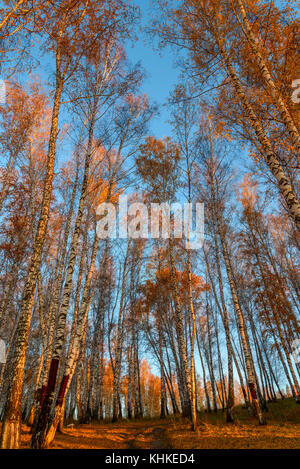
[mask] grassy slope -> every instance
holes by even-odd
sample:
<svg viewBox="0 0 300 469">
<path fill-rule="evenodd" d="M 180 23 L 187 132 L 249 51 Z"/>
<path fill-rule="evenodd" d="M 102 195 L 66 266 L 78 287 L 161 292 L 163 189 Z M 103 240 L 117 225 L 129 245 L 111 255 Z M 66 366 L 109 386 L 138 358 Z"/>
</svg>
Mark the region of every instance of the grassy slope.
<svg viewBox="0 0 300 469">
<path fill-rule="evenodd" d="M 53 447 L 62 449 L 77 448 L 120 449 L 200 449 L 209 448 L 213 449 L 234 448 L 300 448 L 300 405 L 295 403 L 292 399 L 269 404 L 269 410 L 266 415 L 268 422 L 268 426 L 260 427 L 254 418 L 248 416 L 247 410 L 240 407 L 236 409 L 236 421 L 233 425 L 224 423 L 225 417 L 223 413 L 211 414 L 204 413 L 199 416 L 202 422 L 197 433 L 191 432 L 189 422 L 180 418 L 170 417 L 163 421 L 157 419 L 133 421 L 121 421 L 114 424 L 110 423 L 83 425 L 72 428 L 66 428 L 63 434 L 57 434 Z M 30 439 L 29 428 L 23 427 L 23 448 L 28 448 Z"/>
</svg>

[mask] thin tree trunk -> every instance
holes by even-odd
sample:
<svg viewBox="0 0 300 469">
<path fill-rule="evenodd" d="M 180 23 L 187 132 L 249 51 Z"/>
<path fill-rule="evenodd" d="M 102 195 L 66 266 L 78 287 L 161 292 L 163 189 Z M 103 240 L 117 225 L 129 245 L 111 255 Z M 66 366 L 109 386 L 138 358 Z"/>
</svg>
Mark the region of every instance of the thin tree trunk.
<svg viewBox="0 0 300 469">
<path fill-rule="evenodd" d="M 245 319 L 241 310 L 236 290 L 231 264 L 223 231 L 223 226 L 220 220 L 220 216 L 218 213 L 217 218 L 218 229 L 222 247 L 224 260 L 233 301 L 238 321 L 239 331 L 243 347 L 247 370 L 248 384 L 252 399 L 253 404 L 260 424 L 263 425 L 266 423 L 264 416 L 261 410 L 260 404 L 257 397 L 257 388 L 253 360 L 246 328 Z"/>
<path fill-rule="evenodd" d="M 257 37 L 254 34 L 250 25 L 242 0 L 237 0 L 244 27 L 243 28 L 244 33 L 250 45 L 257 64 L 267 88 L 272 98 L 275 105 L 277 105 L 282 119 L 287 129 L 291 139 L 297 150 L 300 151 L 300 136 L 299 132 L 287 107 L 284 102 L 280 93 L 270 73 L 266 63 L 259 50 Z"/>
<path fill-rule="evenodd" d="M 5 449 L 19 449 L 20 437 L 21 401 L 22 389 L 24 374 L 25 357 L 27 346 L 30 322 L 37 277 L 40 266 L 43 248 L 49 219 L 51 199 L 57 136 L 58 130 L 58 120 L 60 105 L 60 99 L 63 85 L 63 81 L 61 75 L 61 61 L 60 50 L 58 47 L 56 55 L 56 88 L 53 108 L 48 152 L 47 163 L 47 169 L 44 187 L 41 211 L 39 222 L 33 248 L 33 252 L 25 284 L 23 295 L 21 308 L 16 335 L 16 341 L 14 345 L 13 371 L 8 392 L 1 435 L 1 448 Z"/>
<path fill-rule="evenodd" d="M 279 189 L 285 200 L 291 216 L 294 220 L 299 231 L 300 229 L 300 203 L 292 186 L 282 167 L 262 126 L 252 106 L 234 69 L 230 58 L 220 37 L 217 28 L 213 26 L 213 32 L 222 58 L 226 69 L 231 79 L 237 95 L 248 117 L 263 150 L 266 162 L 270 170 L 276 179 Z"/>
</svg>

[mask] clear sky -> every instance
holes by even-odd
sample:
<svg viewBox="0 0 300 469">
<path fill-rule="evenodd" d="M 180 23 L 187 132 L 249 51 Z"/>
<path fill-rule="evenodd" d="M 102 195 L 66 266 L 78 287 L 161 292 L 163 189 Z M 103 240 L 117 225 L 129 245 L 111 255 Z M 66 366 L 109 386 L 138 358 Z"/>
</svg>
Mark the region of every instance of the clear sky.
<svg viewBox="0 0 300 469">
<path fill-rule="evenodd" d="M 155 49 L 146 35 L 137 31 L 138 40 L 133 46 L 129 45 L 126 50 L 128 59 L 134 63 L 140 61 L 147 74 L 142 91 L 147 94 L 152 102 L 156 102 L 159 106 L 160 115 L 153 120 L 150 133 L 159 138 L 172 134 L 170 128 L 167 122 L 169 116 L 167 111 L 163 105 L 167 100 L 170 92 L 179 79 L 179 71 L 174 64 L 174 52 L 169 48 L 164 48 L 161 54 Z M 143 27 L 147 26 L 153 14 L 153 9 L 151 5 L 154 0 L 134 0 L 133 3 L 141 8 L 141 22 Z"/>
</svg>

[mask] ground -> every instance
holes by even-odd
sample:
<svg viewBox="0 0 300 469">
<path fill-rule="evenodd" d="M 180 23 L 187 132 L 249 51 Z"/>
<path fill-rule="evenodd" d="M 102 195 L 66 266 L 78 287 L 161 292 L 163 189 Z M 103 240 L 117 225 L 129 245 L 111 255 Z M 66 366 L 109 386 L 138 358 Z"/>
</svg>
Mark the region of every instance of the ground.
<svg viewBox="0 0 300 469">
<path fill-rule="evenodd" d="M 252 449 L 256 448 L 273 449 L 277 448 L 296 449 L 300 448 L 300 405 L 295 403 L 292 399 L 269 404 L 269 409 L 266 414 L 268 422 L 266 426 L 259 426 L 255 418 L 249 416 L 246 409 L 236 408 L 236 422 L 232 424 L 226 424 L 224 415 L 221 411 L 216 414 L 201 413 L 198 418 L 202 423 L 196 433 L 191 431 L 189 421 L 176 417 L 169 417 L 165 420 L 155 419 L 132 421 L 122 421 L 114 423 L 92 424 L 76 426 L 69 428 L 65 428 L 63 434 L 57 434 L 52 447 L 56 449 L 171 449 L 212 449 L 241 448 Z M 23 425 L 22 438 L 22 448 L 29 448 L 30 438 L 29 428 Z"/>
</svg>

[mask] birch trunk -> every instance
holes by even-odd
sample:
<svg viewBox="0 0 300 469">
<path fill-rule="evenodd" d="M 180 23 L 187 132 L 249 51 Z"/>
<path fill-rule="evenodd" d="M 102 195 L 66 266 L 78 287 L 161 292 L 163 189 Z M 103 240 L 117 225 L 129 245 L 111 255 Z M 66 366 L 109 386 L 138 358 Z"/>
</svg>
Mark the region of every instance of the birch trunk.
<svg viewBox="0 0 300 469">
<path fill-rule="evenodd" d="M 54 392 L 56 383 L 58 368 L 60 363 L 65 333 L 65 329 L 66 319 L 69 307 L 71 291 L 73 282 L 73 276 L 77 255 L 77 250 L 81 225 L 88 185 L 89 169 L 92 156 L 93 144 L 93 136 L 95 120 L 96 106 L 97 102 L 95 100 L 93 106 L 90 119 L 87 150 L 85 158 L 84 174 L 81 189 L 81 193 L 74 231 L 72 235 L 69 260 L 66 276 L 61 307 L 59 311 L 56 329 L 56 334 L 48 379 L 47 388 L 37 424 L 36 430 L 33 435 L 32 440 L 32 444 L 34 448 L 41 448 L 46 444 L 45 439 L 51 408 L 54 398 Z"/>
<path fill-rule="evenodd" d="M 14 345 L 14 355 L 13 359 L 14 367 L 13 374 L 11 378 L 6 404 L 1 436 L 1 448 L 5 449 L 15 449 L 19 448 L 20 440 L 20 418 L 22 387 L 24 375 L 25 356 L 28 340 L 29 329 L 37 277 L 40 266 L 43 248 L 49 219 L 51 199 L 57 136 L 58 132 L 58 120 L 60 105 L 60 101 L 63 84 L 63 80 L 61 76 L 61 60 L 59 46 L 56 53 L 56 88 L 53 107 L 48 151 L 47 162 L 47 169 L 44 187 L 42 205 L 36 236 L 34 241 L 33 252 L 24 288 L 21 308 L 16 335 L 16 341 Z"/>
<path fill-rule="evenodd" d="M 257 38 L 253 32 L 248 19 L 242 0 L 237 0 L 238 5 L 244 27 L 243 31 L 250 45 L 257 64 L 267 88 L 272 98 L 274 103 L 278 108 L 282 119 L 288 131 L 292 142 L 300 153 L 300 134 L 286 105 L 273 79 L 266 63 L 259 50 Z"/>
<path fill-rule="evenodd" d="M 121 370 L 122 352 L 122 343 L 123 315 L 123 309 L 125 305 L 126 286 L 127 266 L 128 257 L 129 251 L 129 243 L 127 244 L 127 250 L 124 262 L 122 278 L 122 287 L 117 326 L 117 335 L 116 342 L 115 359 L 113 360 L 111 355 L 112 368 L 113 372 L 113 414 L 112 418 L 113 422 L 117 421 L 119 417 L 119 401 L 120 379 Z"/>
<path fill-rule="evenodd" d="M 223 283 L 220 265 L 219 250 L 215 234 L 214 234 L 216 262 L 217 268 L 219 288 L 219 292 L 221 301 L 221 305 L 220 305 L 211 273 L 209 263 L 207 258 L 207 254 L 204 249 L 204 254 L 208 273 L 209 277 L 216 303 L 222 319 L 225 332 L 227 352 L 228 362 L 228 385 L 227 398 L 226 415 L 226 419 L 228 423 L 234 421 L 234 416 L 233 412 L 234 406 L 234 393 L 233 370 L 233 350 L 231 341 L 230 332 L 229 319 L 224 296 Z"/>
<path fill-rule="evenodd" d="M 187 417 L 191 417 L 192 410 L 191 407 L 191 383 L 187 357 L 185 340 L 184 335 L 183 322 L 183 318 L 182 311 L 178 289 L 176 276 L 173 252 L 173 245 L 172 240 L 170 235 L 169 242 L 169 250 L 171 273 L 171 277 L 173 289 L 173 293 L 175 308 L 175 322 L 177 335 L 179 355 L 180 359 L 180 370 L 183 379 L 182 382 L 183 387 L 182 391 L 183 401 L 183 415 Z"/>
<path fill-rule="evenodd" d="M 81 343 L 89 309 L 91 299 L 90 296 L 90 286 L 95 264 L 99 242 L 99 240 L 96 233 L 95 233 L 89 270 L 86 279 L 76 326 L 76 331 L 73 337 L 72 344 L 70 344 L 70 352 L 67 358 L 65 367 L 60 385 L 57 399 L 54 412 L 54 416 L 51 421 L 47 426 L 46 435 L 43 435 L 41 449 L 49 448 L 54 438 L 60 419 L 65 397 L 71 382 L 75 369 L 75 365 L 79 355 Z"/>
<path fill-rule="evenodd" d="M 161 406 L 160 413 L 160 418 L 166 418 L 166 409 L 167 401 L 166 396 L 165 377 L 164 368 L 163 345 L 163 326 L 162 321 L 163 307 L 163 303 L 161 300 L 162 296 L 161 285 L 161 260 L 160 247 L 158 243 L 157 247 L 158 269 L 158 280 L 157 278 L 158 284 L 159 299 L 158 308 L 158 332 L 159 344 L 158 342 L 159 350 L 160 376 L 161 380 L 160 385 L 160 402 Z"/>
<path fill-rule="evenodd" d="M 255 372 L 252 355 L 249 343 L 246 327 L 245 319 L 241 310 L 236 290 L 232 269 L 231 264 L 223 231 L 223 228 L 220 220 L 220 216 L 218 213 L 217 218 L 218 230 L 222 247 L 225 264 L 232 297 L 238 321 L 239 331 L 240 337 L 242 342 L 247 371 L 249 389 L 251 394 L 253 404 L 260 424 L 263 425 L 266 423 L 257 395 L 257 388 Z"/>
<path fill-rule="evenodd" d="M 219 32 L 216 27 L 212 25 L 212 30 L 216 40 L 224 65 L 233 84 L 236 94 L 239 99 L 244 110 L 253 128 L 264 153 L 266 163 L 276 180 L 280 191 L 286 203 L 292 218 L 293 218 L 299 231 L 300 229 L 300 203 L 293 188 L 280 163 L 276 155 L 273 150 L 271 143 L 264 130 L 261 123 L 254 110 L 233 67 L 231 60 L 225 48 L 224 43 L 219 36 Z"/>
</svg>

